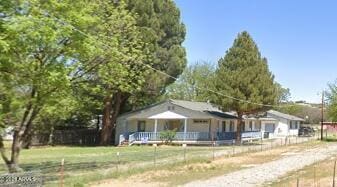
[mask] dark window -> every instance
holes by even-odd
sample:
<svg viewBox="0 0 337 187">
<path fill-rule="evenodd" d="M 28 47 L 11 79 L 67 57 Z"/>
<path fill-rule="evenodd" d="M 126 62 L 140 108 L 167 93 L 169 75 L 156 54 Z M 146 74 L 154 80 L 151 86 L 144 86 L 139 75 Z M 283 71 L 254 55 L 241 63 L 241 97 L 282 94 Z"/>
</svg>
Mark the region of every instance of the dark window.
<svg viewBox="0 0 337 187">
<path fill-rule="evenodd" d="M 145 132 L 146 121 L 145 123 L 145 121 L 138 121 L 137 127 L 137 131 L 140 132 Z"/>
<path fill-rule="evenodd" d="M 244 132 L 245 130 L 245 122 L 243 121 L 241 121 L 241 131 Z"/>
<path fill-rule="evenodd" d="M 226 132 L 227 130 L 227 121 L 222 121 L 222 124 L 223 130 L 221 131 Z"/>
<path fill-rule="evenodd" d="M 298 125 L 299 127 L 298 122 L 294 121 L 290 121 L 290 129 L 298 129 Z"/>
<path fill-rule="evenodd" d="M 234 132 L 234 121 L 230 121 L 230 127 L 229 131 L 232 132 Z"/>
<path fill-rule="evenodd" d="M 209 122 L 209 120 L 197 119 L 192 121 L 195 123 L 198 124 L 208 124 Z"/>
<path fill-rule="evenodd" d="M 176 108 L 173 106 L 168 106 L 168 110 L 174 110 Z"/>
<path fill-rule="evenodd" d="M 253 126 L 253 121 L 249 121 L 249 130 L 251 130 L 252 132 Z"/>
</svg>

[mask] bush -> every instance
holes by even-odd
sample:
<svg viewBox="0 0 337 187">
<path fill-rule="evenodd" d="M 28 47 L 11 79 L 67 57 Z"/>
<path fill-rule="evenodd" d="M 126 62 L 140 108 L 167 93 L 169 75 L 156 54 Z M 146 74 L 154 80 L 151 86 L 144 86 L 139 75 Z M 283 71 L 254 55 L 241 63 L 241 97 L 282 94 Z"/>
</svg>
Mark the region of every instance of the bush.
<svg viewBox="0 0 337 187">
<path fill-rule="evenodd" d="M 165 143 L 166 144 L 171 144 L 174 139 L 176 135 L 176 129 L 172 130 L 167 130 L 160 132 L 160 137 L 161 141 Z"/>
</svg>

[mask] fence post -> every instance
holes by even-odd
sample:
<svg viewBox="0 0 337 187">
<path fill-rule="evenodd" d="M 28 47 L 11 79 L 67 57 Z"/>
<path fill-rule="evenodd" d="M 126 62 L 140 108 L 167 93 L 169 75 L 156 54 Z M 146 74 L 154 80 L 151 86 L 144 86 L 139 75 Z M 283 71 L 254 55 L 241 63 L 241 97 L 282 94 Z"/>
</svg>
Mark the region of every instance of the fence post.
<svg viewBox="0 0 337 187">
<path fill-rule="evenodd" d="M 297 177 L 297 187 L 299 187 L 299 177 Z"/>
<path fill-rule="evenodd" d="M 333 180 L 333 185 L 331 186 L 335 187 L 335 182 L 336 168 L 336 159 L 334 163 L 334 167 Z"/>
<path fill-rule="evenodd" d="M 314 187 L 316 186 L 316 164 L 314 164 Z"/>
<path fill-rule="evenodd" d="M 213 162 L 215 159 L 215 142 L 213 141 L 212 146 L 213 144 L 212 150 L 213 148 L 212 152 L 213 150 Z"/>
<path fill-rule="evenodd" d="M 260 151 L 263 151 L 263 138 L 261 134 L 261 146 Z"/>
<path fill-rule="evenodd" d="M 157 152 L 156 154 L 157 150 L 157 144 L 153 144 L 154 148 L 154 165 L 156 168 L 156 156 Z"/>
<path fill-rule="evenodd" d="M 183 146 L 184 152 L 184 159 L 185 165 L 187 163 L 186 156 L 186 144 L 181 145 Z"/>
<path fill-rule="evenodd" d="M 116 153 L 117 157 L 117 166 L 116 164 L 117 173 L 119 171 L 120 157 L 120 153 L 118 152 Z"/>
<path fill-rule="evenodd" d="M 63 187 L 64 175 L 64 157 L 61 161 L 60 176 L 60 182 L 59 186 L 62 187 Z"/>
</svg>

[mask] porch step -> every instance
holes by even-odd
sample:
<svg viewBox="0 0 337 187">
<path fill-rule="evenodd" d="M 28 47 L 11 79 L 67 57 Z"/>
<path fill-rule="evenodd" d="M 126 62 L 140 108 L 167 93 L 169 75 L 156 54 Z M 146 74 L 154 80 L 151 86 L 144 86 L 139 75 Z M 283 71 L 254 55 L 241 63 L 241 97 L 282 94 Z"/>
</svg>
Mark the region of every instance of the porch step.
<svg viewBox="0 0 337 187">
<path fill-rule="evenodd" d="M 126 140 L 122 142 L 121 143 L 119 146 L 128 146 L 129 145 L 129 141 L 127 140 Z"/>
</svg>

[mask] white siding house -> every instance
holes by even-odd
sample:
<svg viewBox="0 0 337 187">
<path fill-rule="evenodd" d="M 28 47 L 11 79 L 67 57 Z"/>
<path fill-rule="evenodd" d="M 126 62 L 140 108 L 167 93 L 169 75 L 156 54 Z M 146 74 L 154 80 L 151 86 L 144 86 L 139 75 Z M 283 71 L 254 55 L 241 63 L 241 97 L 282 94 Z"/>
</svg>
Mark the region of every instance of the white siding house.
<svg viewBox="0 0 337 187">
<path fill-rule="evenodd" d="M 275 125 L 274 131 L 270 130 L 272 128 L 264 128 L 265 132 L 269 130 L 270 134 L 270 137 L 289 136 L 296 136 L 298 135 L 298 131 L 300 127 L 301 122 L 305 121 L 304 120 L 304 119 L 294 116 L 287 114 L 282 113 L 274 110 L 268 110 L 266 114 L 267 118 L 274 119 L 275 119 L 274 127 Z M 270 123 L 271 126 L 274 123 Z"/>
<path fill-rule="evenodd" d="M 118 117 L 116 126 L 115 143 L 118 144 L 126 143 L 130 144 L 155 143 L 163 142 L 160 138 L 160 132 L 167 130 L 172 130 L 177 131 L 173 143 L 184 144 L 209 144 L 215 141 L 219 143 L 231 142 L 235 139 L 237 132 L 237 117 L 235 114 L 222 111 L 219 107 L 211 103 L 176 100 L 169 100 L 154 104 L 141 109 L 124 114 Z M 266 138 L 272 138 L 293 135 L 297 135 L 300 126 L 300 122 L 305 120 L 300 118 L 272 110 L 269 110 L 264 116 L 258 117 L 244 117 L 240 135 L 242 140 L 246 140 Z"/>
</svg>

